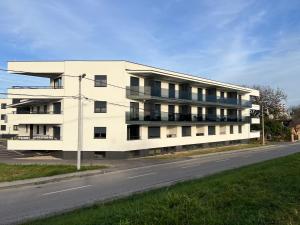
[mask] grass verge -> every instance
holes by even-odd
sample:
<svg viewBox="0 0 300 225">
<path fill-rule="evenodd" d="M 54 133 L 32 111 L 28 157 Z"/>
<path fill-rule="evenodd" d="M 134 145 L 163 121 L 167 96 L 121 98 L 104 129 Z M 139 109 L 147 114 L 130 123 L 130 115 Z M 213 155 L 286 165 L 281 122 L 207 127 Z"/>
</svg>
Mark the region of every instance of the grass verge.
<svg viewBox="0 0 300 225">
<path fill-rule="evenodd" d="M 168 188 L 162 188 L 157 190 L 135 195 L 131 197 L 114 201 L 109 203 L 97 204 L 95 206 L 76 210 L 72 212 L 56 216 L 27 223 L 33 225 L 61 225 L 65 224 L 72 225 L 78 224 L 93 225 L 99 224 L 112 225 L 193 225 L 197 224 L 214 225 L 266 225 L 270 224 L 275 225 L 293 225 L 300 224 L 300 154 L 295 154 L 290 156 L 261 163 L 234 170 L 228 171 L 201 179 L 177 184 Z"/>
<path fill-rule="evenodd" d="M 14 165 L 8 164 L 0 163 L 0 182 L 12 181 L 19 180 L 34 178 L 50 176 L 69 173 L 76 172 L 76 166 L 70 165 L 42 165 L 36 164 L 26 165 L 12 164 Z M 82 171 L 99 169 L 103 169 L 107 167 L 108 166 L 100 165 L 92 165 L 90 166 L 82 166 L 81 172 Z"/>
<path fill-rule="evenodd" d="M 260 147 L 263 146 L 259 143 L 252 143 L 248 144 L 241 144 L 237 145 L 225 146 L 209 148 L 204 148 L 191 150 L 185 151 L 176 152 L 160 155 L 150 156 L 145 158 L 151 159 L 155 159 L 170 160 L 187 157 L 201 155 L 212 153 L 223 152 L 235 150 L 240 150 L 250 148 Z"/>
</svg>

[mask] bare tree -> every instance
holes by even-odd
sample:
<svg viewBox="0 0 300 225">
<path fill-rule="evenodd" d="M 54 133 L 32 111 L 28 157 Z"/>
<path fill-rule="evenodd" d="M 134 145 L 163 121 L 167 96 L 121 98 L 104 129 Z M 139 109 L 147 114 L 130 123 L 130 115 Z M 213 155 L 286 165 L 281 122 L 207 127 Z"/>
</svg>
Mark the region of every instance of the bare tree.
<svg viewBox="0 0 300 225">
<path fill-rule="evenodd" d="M 260 96 L 253 99 L 252 98 L 252 103 L 262 105 L 264 109 L 264 116 L 271 119 L 279 120 L 283 120 L 287 119 L 288 115 L 287 110 L 285 103 L 287 98 L 287 96 L 283 90 L 278 88 L 274 89 L 269 86 L 261 86 L 258 85 L 251 87 L 260 91 Z"/>
</svg>

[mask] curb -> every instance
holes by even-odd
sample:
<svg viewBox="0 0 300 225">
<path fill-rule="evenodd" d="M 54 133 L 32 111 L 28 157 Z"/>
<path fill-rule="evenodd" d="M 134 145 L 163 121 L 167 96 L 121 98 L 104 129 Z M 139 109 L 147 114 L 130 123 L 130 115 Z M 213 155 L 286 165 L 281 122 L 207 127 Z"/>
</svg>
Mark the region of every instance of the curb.
<svg viewBox="0 0 300 225">
<path fill-rule="evenodd" d="M 65 174 L 57 175 L 46 177 L 37 178 L 21 180 L 14 181 L 8 182 L 1 182 L 0 185 L 0 190 L 17 187 L 31 185 L 43 184 L 53 182 L 70 179 L 74 178 L 78 178 L 87 176 L 91 176 L 96 175 L 103 174 L 107 172 L 110 172 L 103 169 L 99 170 L 87 171 L 80 172 L 77 172 Z"/>
</svg>

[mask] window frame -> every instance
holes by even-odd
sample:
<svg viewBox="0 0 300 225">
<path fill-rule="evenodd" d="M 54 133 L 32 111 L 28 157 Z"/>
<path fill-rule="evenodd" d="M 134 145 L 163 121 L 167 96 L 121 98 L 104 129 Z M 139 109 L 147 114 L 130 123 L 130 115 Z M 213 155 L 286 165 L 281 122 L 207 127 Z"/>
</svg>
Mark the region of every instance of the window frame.
<svg viewBox="0 0 300 225">
<path fill-rule="evenodd" d="M 241 134 L 242 134 L 242 125 L 238 125 L 238 133 Z"/>
<path fill-rule="evenodd" d="M 5 122 L 6 118 L 6 114 L 1 114 L 0 119 L 0 120 L 4 120 Z"/>
<path fill-rule="evenodd" d="M 107 101 L 94 101 L 94 113 L 107 113 Z M 99 107 L 100 110 L 99 111 L 95 110 L 97 109 L 96 104 L 98 103 L 100 104 L 104 103 L 105 105 L 105 109 L 104 107 Z M 102 109 L 104 108 L 104 110 Z"/>
<path fill-rule="evenodd" d="M 0 128 L 1 131 L 6 131 L 6 125 L 1 125 Z M 4 128 L 4 129 L 3 130 L 3 128 Z"/>
<path fill-rule="evenodd" d="M 192 136 L 192 131 L 191 126 L 182 126 L 181 129 L 182 133 L 182 137 L 188 137 Z M 187 132 L 188 130 L 188 133 L 184 134 L 184 130 L 187 128 L 188 128 Z"/>
<path fill-rule="evenodd" d="M 106 139 L 107 137 L 107 127 L 94 127 L 94 139 Z M 96 136 L 96 130 L 98 129 L 104 129 L 105 132 L 99 132 L 100 135 L 98 136 L 100 137 Z M 101 136 L 102 133 L 106 135 L 105 136 Z"/>
<path fill-rule="evenodd" d="M 1 103 L 1 109 L 7 109 L 7 104 L 5 103 Z"/>
<path fill-rule="evenodd" d="M 211 136 L 216 135 L 216 126 L 212 125 L 211 125 L 209 126 L 208 127 L 208 135 Z M 213 128 L 213 130 L 215 132 L 211 133 L 210 132 L 210 128 Z"/>
<path fill-rule="evenodd" d="M 230 125 L 230 134 L 234 134 L 234 125 Z"/>
<path fill-rule="evenodd" d="M 107 75 L 94 75 L 94 87 L 107 87 Z M 98 79 L 105 78 L 105 82 L 104 82 L 101 80 L 97 80 L 98 77 Z"/>
<path fill-rule="evenodd" d="M 161 138 L 161 127 L 159 126 L 149 126 L 148 129 L 148 139 L 156 139 Z M 150 136 L 150 129 L 154 129 L 153 128 L 159 129 L 159 135 L 157 136 Z"/>
</svg>

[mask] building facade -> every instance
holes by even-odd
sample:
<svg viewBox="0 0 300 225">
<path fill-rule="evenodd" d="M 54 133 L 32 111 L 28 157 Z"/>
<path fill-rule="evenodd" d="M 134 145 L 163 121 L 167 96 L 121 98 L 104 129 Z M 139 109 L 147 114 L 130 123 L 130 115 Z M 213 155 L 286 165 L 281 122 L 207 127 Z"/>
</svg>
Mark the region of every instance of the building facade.
<svg viewBox="0 0 300 225">
<path fill-rule="evenodd" d="M 79 75 L 85 74 L 81 81 L 82 103 L 82 150 L 84 156 L 89 157 L 100 154 L 110 157 L 125 157 L 131 155 L 144 155 L 183 148 L 198 147 L 211 143 L 235 143 L 259 137 L 260 133 L 251 131 L 250 124 L 260 122 L 255 118 L 250 118 L 250 110 L 259 110 L 259 106 L 251 104 L 251 96 L 258 96 L 260 92 L 256 90 L 152 67 L 126 61 L 53 61 L 49 62 L 8 62 L 8 69 L 20 75 L 45 77 L 49 79 L 49 87 L 24 87 L 16 86 L 8 89 L 8 97 L 14 99 L 12 106 L 17 112 L 8 117 L 8 121 L 13 121 L 18 124 L 18 136 L 13 140 L 8 140 L 8 149 L 15 150 L 52 150 L 61 152 L 64 157 L 75 157 L 78 146 L 78 117 Z"/>
<path fill-rule="evenodd" d="M 16 135 L 18 132 L 18 128 L 17 124 L 13 123 L 8 123 L 8 116 L 13 113 L 14 109 L 10 107 L 12 100 L 10 99 L 4 98 L 0 98 L 0 138 L 9 138 Z"/>
</svg>

